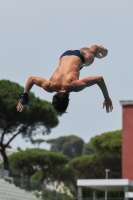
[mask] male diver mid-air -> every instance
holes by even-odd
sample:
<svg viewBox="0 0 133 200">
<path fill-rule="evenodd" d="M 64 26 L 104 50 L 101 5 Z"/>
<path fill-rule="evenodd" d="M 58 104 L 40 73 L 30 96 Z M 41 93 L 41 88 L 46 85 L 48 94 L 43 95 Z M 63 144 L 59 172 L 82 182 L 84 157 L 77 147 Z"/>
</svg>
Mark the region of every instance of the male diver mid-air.
<svg viewBox="0 0 133 200">
<path fill-rule="evenodd" d="M 112 101 L 111 101 L 106 85 L 102 76 L 96 76 L 86 77 L 80 80 L 79 81 L 80 71 L 83 67 L 89 66 L 93 63 L 95 58 L 99 58 L 99 59 L 103 58 L 108 55 L 108 50 L 101 45 L 93 45 L 93 46 L 89 48 L 85 47 L 78 50 L 69 50 L 63 53 L 60 58 L 59 65 L 55 71 L 52 75 L 49 80 L 47 80 L 41 77 L 36 77 L 32 76 L 28 79 L 22 95 L 17 106 L 17 111 L 22 112 L 24 107 L 29 105 L 28 98 L 28 93 L 31 89 L 34 84 L 38 86 L 43 88 L 46 91 L 52 93 L 52 92 L 56 92 L 56 93 L 53 97 L 52 104 L 56 112 L 61 115 L 61 114 L 65 113 L 69 103 L 69 96 L 71 92 L 79 92 L 86 88 L 96 84 L 99 86 L 102 92 L 104 97 L 103 108 L 106 107 L 106 112 L 108 113 L 112 111 L 113 109 Z"/>
</svg>

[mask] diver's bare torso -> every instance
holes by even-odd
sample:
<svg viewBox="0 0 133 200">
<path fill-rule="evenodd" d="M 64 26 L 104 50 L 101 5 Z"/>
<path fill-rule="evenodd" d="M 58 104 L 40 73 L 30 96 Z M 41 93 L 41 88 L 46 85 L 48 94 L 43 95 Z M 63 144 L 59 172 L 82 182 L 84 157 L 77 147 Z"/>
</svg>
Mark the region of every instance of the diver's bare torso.
<svg viewBox="0 0 133 200">
<path fill-rule="evenodd" d="M 65 92 L 72 92 L 75 87 L 75 84 L 74 84 L 76 80 L 80 80 L 79 79 L 80 72 L 79 72 L 81 65 L 82 67 L 82 62 L 80 58 L 76 56 L 70 55 L 72 56 L 67 55 L 69 56 L 64 56 L 60 59 L 59 64 L 59 65 L 55 71 L 50 78 L 48 82 L 49 82 L 49 89 L 46 90 L 49 92 L 56 91 L 56 92 L 60 91 Z M 88 66 L 92 64 L 94 60 L 94 55 L 90 53 L 88 48 L 83 48 L 79 50 L 81 50 L 84 56 L 85 60 L 86 66 Z"/>
</svg>

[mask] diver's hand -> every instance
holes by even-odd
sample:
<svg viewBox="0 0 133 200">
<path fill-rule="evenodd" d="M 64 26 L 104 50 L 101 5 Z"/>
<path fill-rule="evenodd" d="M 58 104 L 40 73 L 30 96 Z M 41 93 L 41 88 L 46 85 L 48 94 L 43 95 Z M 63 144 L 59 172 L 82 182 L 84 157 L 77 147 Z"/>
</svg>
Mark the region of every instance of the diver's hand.
<svg viewBox="0 0 133 200">
<path fill-rule="evenodd" d="M 106 107 L 106 111 L 107 113 L 112 112 L 113 108 L 113 106 L 112 102 L 110 98 L 106 99 L 105 99 L 103 103 L 103 108 Z"/>
<path fill-rule="evenodd" d="M 28 107 L 29 104 L 28 99 L 28 94 L 27 93 L 23 93 L 20 100 L 19 101 L 19 102 L 16 108 L 18 110 L 16 111 L 22 112 L 24 108 L 24 107 Z"/>
<path fill-rule="evenodd" d="M 24 107 L 20 102 L 18 103 L 16 108 L 18 112 L 22 112 L 24 108 Z"/>
</svg>

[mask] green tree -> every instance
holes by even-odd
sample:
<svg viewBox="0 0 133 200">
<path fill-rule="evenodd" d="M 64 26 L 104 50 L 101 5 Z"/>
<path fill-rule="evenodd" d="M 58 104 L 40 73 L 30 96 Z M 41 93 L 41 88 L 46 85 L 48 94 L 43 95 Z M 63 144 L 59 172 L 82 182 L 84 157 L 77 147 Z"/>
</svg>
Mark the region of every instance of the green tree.
<svg viewBox="0 0 133 200">
<path fill-rule="evenodd" d="M 18 100 L 23 92 L 23 88 L 18 84 L 10 81 L 8 80 L 0 80 L 0 152 L 3 158 L 4 162 L 4 167 L 5 169 L 9 169 L 9 165 L 7 155 L 6 157 L 5 149 L 18 134 L 23 134 L 21 135 L 25 138 L 30 138 L 34 136 L 39 133 L 44 134 L 42 135 L 50 133 L 51 129 L 52 128 L 58 125 L 58 120 L 57 115 L 52 106 L 51 103 L 48 102 L 44 100 L 40 100 L 39 98 L 35 97 L 33 93 L 29 93 L 30 104 L 30 108 L 29 109 L 25 109 L 22 113 L 17 112 L 16 110 L 16 106 L 18 102 Z"/>
<path fill-rule="evenodd" d="M 70 165 L 75 171 L 75 175 L 76 179 L 83 178 L 105 178 L 105 169 L 110 169 L 109 177 L 112 178 L 121 178 L 121 139 L 122 141 L 121 134 L 121 130 L 117 131 L 105 133 L 94 137 L 90 140 L 90 148 L 92 148 L 95 152 L 94 154 L 86 155 L 80 156 L 82 157 L 75 158 L 71 160 Z"/>
<path fill-rule="evenodd" d="M 83 139 L 82 139 L 79 137 L 72 135 L 68 136 L 65 136 L 59 137 L 56 139 L 54 139 L 46 140 L 47 143 L 51 144 L 51 151 L 58 152 L 59 152 L 67 156 L 71 159 L 78 156 L 82 155 L 82 152 L 84 143 Z"/>
<path fill-rule="evenodd" d="M 87 155 L 92 154 L 96 152 L 92 149 L 90 142 L 89 142 L 85 144 L 84 143 L 83 152 L 83 156 L 84 154 Z"/>
<path fill-rule="evenodd" d="M 78 179 L 84 179 L 101 178 L 101 177 L 103 173 L 103 167 L 101 162 L 99 158 L 96 154 L 91 154 L 93 155 L 84 155 L 80 157 L 74 158 L 74 159 L 69 162 L 71 163 L 69 163 L 72 168 L 75 172 L 75 176 L 76 180 L 75 181 Z"/>
<path fill-rule="evenodd" d="M 70 184 L 72 183 L 73 169 L 67 164 L 61 164 L 63 165 L 59 165 L 52 168 L 48 168 L 44 170 L 44 169 L 39 171 L 32 175 L 30 180 L 33 187 L 33 184 L 35 188 L 37 187 L 38 183 L 44 183 L 44 185 L 46 185 L 50 184 L 53 188 L 54 193 L 56 193 L 56 189 L 57 190 L 59 185 L 62 183 L 63 183 L 70 188 Z"/>
<path fill-rule="evenodd" d="M 42 152 L 35 150 L 26 150 L 24 151 L 20 151 L 9 156 L 10 167 L 12 171 L 14 169 L 18 170 L 26 175 L 30 176 L 39 171 L 44 169 L 45 173 L 47 171 L 46 169 L 56 170 L 54 168 L 65 164 L 68 163 L 68 158 L 65 156 L 58 153 L 52 152 L 46 151 L 48 152 Z"/>
<path fill-rule="evenodd" d="M 100 135 L 93 137 L 90 142 L 91 146 L 99 157 L 102 162 L 102 166 L 103 165 L 105 169 L 110 169 L 110 176 L 113 178 L 121 178 L 121 160 L 122 154 L 121 150 L 122 146 L 122 131 L 120 130 L 118 130 L 116 131 L 104 133 Z"/>
<path fill-rule="evenodd" d="M 69 167 L 65 166 L 68 162 L 68 158 L 65 156 L 61 154 L 53 152 L 42 152 L 34 150 L 27 150 L 25 151 L 20 151 L 9 156 L 10 168 L 12 172 L 12 173 L 16 171 L 19 173 L 23 173 L 25 175 L 29 176 L 29 181 L 31 178 L 31 184 L 33 187 L 39 185 L 40 182 L 42 184 L 44 180 L 48 183 L 48 182 L 52 182 L 56 180 L 58 182 L 71 178 L 69 176 L 71 172 Z"/>
<path fill-rule="evenodd" d="M 37 143 L 39 149 L 40 144 L 44 142 L 46 140 L 42 139 L 32 139 L 30 140 L 32 144 L 36 145 Z"/>
</svg>

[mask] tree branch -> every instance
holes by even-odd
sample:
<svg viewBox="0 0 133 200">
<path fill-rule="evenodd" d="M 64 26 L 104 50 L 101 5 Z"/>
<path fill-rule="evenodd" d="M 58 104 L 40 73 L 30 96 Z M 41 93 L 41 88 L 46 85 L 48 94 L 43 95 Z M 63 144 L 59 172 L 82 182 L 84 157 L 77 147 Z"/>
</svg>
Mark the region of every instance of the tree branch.
<svg viewBox="0 0 133 200">
<path fill-rule="evenodd" d="M 3 142 L 4 137 L 6 130 L 6 128 L 5 128 L 2 134 L 1 141 L 1 145 Z"/>
<path fill-rule="evenodd" d="M 7 144 L 4 145 L 6 148 L 10 143 L 17 135 L 25 130 L 26 130 L 29 125 L 28 123 L 25 127 L 21 128 L 20 129 L 17 133 L 12 136 L 14 137 L 11 137 L 9 141 L 8 140 Z"/>
</svg>

